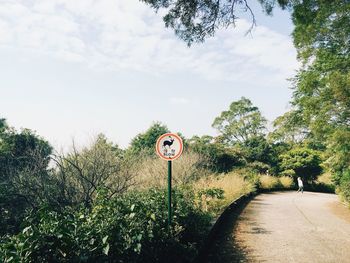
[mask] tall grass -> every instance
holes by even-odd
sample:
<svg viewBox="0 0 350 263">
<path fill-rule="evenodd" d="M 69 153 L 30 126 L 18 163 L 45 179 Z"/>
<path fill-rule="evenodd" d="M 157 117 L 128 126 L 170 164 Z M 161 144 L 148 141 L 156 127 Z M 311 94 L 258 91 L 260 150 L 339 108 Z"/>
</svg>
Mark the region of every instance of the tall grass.
<svg viewBox="0 0 350 263">
<path fill-rule="evenodd" d="M 287 176 L 277 177 L 272 176 L 268 175 L 261 175 L 259 178 L 259 188 L 262 189 L 266 190 L 281 189 L 291 189 L 294 185 L 293 180 L 292 178 Z"/>
<path fill-rule="evenodd" d="M 262 189 L 269 189 L 277 188 L 280 184 L 278 178 L 273 176 L 267 175 L 261 175 L 259 179 L 259 187 Z"/>
<path fill-rule="evenodd" d="M 282 187 L 286 189 L 291 189 L 294 185 L 293 179 L 291 177 L 285 176 L 281 176 L 283 177 L 279 177 L 279 180 Z"/>
<path fill-rule="evenodd" d="M 211 175 L 205 178 L 202 178 L 196 182 L 194 186 L 197 189 L 203 189 L 218 188 L 224 191 L 224 199 L 218 199 L 210 200 L 208 209 L 214 212 L 219 212 L 238 198 L 242 195 L 247 194 L 255 190 L 253 184 L 244 179 L 243 176 L 233 172 L 227 174 Z"/>
<path fill-rule="evenodd" d="M 184 152 L 180 158 L 173 162 L 172 167 L 172 177 L 174 186 L 178 186 L 187 185 L 197 180 L 201 177 L 205 177 L 210 173 L 200 165 L 205 161 L 199 154 L 192 152 Z M 136 186 L 140 188 L 161 187 L 166 187 L 167 183 L 167 161 L 163 160 L 159 158 L 148 157 L 139 161 L 139 170 L 136 177 Z"/>
</svg>

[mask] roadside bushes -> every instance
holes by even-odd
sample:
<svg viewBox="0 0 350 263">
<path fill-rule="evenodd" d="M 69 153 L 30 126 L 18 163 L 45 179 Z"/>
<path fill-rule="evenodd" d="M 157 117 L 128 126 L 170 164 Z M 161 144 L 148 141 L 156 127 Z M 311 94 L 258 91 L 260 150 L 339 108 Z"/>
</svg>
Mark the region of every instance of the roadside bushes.
<svg viewBox="0 0 350 263">
<path fill-rule="evenodd" d="M 168 229 L 167 219 L 166 194 L 164 190 L 151 189 L 144 192 L 133 191 L 121 196 L 110 198 L 106 190 L 100 190 L 96 199 L 93 203 L 91 209 L 83 208 L 76 210 L 66 209 L 62 211 L 56 211 L 50 207 L 42 207 L 39 211 L 31 213 L 25 220 L 21 232 L 17 235 L 3 238 L 0 247 L 0 262 L 7 262 L 188 262 L 195 256 L 202 237 L 205 233 L 211 219 L 209 214 L 201 211 L 195 204 L 195 194 L 190 190 L 174 189 L 173 220 L 172 226 Z"/>
<path fill-rule="evenodd" d="M 232 172 L 225 174 L 213 174 L 210 176 L 202 178 L 195 183 L 195 187 L 198 193 L 204 194 L 204 201 L 202 198 L 202 205 L 204 202 L 204 210 L 210 211 L 216 215 L 220 213 L 230 204 L 241 196 L 248 194 L 255 191 L 254 184 L 252 183 L 243 176 L 237 172 Z M 213 194 L 210 194 L 208 190 L 212 189 L 217 189 L 215 199 Z"/>
<path fill-rule="evenodd" d="M 278 177 L 267 175 L 260 175 L 259 178 L 259 189 L 268 190 L 287 189 L 291 189 L 294 185 L 293 179 L 289 177 L 285 176 Z"/>
<path fill-rule="evenodd" d="M 341 196 L 349 203 L 350 203 L 350 170 L 347 170 L 343 175 L 340 180 L 340 184 L 339 185 L 338 190 Z"/>
</svg>

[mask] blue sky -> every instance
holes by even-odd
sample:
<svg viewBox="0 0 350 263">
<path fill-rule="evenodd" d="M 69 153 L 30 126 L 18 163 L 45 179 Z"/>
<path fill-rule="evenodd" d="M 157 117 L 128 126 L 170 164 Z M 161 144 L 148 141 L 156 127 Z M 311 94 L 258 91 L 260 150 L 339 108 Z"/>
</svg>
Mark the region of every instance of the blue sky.
<svg viewBox="0 0 350 263">
<path fill-rule="evenodd" d="M 57 149 L 70 146 L 73 137 L 79 144 L 85 144 L 95 135 L 101 132 L 122 147 L 126 147 L 134 136 L 144 131 L 155 121 L 161 121 L 173 131 L 181 131 L 187 138 L 195 135 L 216 134 L 211 125 L 215 117 L 228 108 L 229 104 L 243 96 L 248 97 L 270 121 L 287 111 L 291 95 L 290 84 L 286 79 L 292 77 L 298 67 L 295 50 L 290 36 L 293 28 L 288 12 L 275 10 L 273 18 L 263 14 L 259 5 L 251 1 L 258 25 L 250 35 L 244 35 L 251 24 L 244 16 L 237 22 L 237 27 L 218 31 L 215 37 L 209 39 L 204 43 L 189 48 L 168 29 L 164 28 L 160 13 L 155 15 L 153 10 L 136 0 L 0 0 L 0 116 L 6 118 L 11 126 L 18 128 L 24 127 L 32 129 L 50 141 Z"/>
</svg>

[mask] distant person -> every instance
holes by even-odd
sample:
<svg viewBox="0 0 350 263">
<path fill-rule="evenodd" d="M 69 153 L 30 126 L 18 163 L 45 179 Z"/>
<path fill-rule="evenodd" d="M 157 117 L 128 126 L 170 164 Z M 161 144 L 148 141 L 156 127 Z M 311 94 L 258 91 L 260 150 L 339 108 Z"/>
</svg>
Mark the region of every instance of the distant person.
<svg viewBox="0 0 350 263">
<path fill-rule="evenodd" d="M 298 186 L 299 188 L 297 192 L 299 192 L 299 190 L 302 194 L 303 192 L 303 180 L 302 182 L 301 177 L 299 177 L 297 178 L 298 184 Z"/>
</svg>

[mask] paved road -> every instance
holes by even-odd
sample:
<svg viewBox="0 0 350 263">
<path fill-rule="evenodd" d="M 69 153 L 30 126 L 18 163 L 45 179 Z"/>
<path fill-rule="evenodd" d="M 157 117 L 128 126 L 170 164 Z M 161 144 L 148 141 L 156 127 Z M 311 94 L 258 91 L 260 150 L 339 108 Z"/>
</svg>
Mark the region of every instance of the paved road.
<svg viewBox="0 0 350 263">
<path fill-rule="evenodd" d="M 249 202 L 238 215 L 234 213 L 228 216 L 215 244 L 212 246 L 208 261 L 213 263 L 242 262 L 314 262 L 318 263 L 327 262 L 350 262 L 350 211 L 339 202 L 337 195 L 306 192 L 302 194 L 294 192 L 273 192 L 259 195 Z"/>
</svg>

